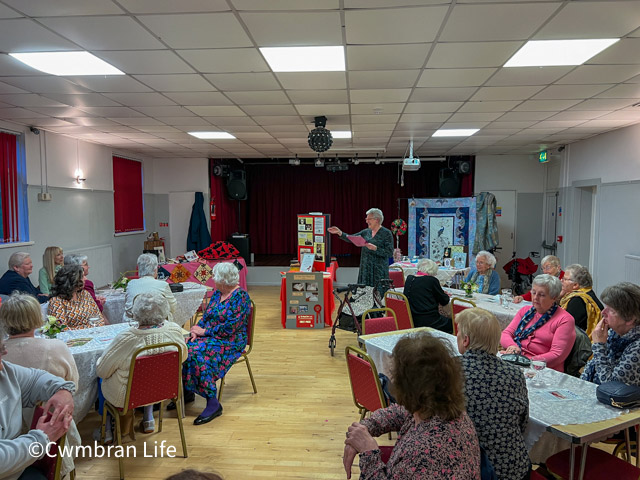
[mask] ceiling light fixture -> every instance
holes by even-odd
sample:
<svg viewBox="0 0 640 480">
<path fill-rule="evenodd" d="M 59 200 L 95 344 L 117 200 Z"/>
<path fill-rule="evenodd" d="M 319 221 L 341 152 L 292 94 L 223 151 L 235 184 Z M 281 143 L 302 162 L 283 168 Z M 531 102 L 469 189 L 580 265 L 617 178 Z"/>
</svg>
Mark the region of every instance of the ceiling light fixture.
<svg viewBox="0 0 640 480">
<path fill-rule="evenodd" d="M 320 153 L 328 150 L 332 146 L 333 140 L 331 132 L 325 128 L 327 119 L 325 116 L 317 116 L 314 118 L 315 128 L 308 134 L 308 144 L 313 151 Z"/>
<path fill-rule="evenodd" d="M 21 62 L 35 69 L 52 75 L 61 76 L 110 75 L 125 75 L 125 73 L 88 52 L 31 52 L 27 53 L 10 53 L 8 54 Z"/>
<path fill-rule="evenodd" d="M 465 137 L 470 136 L 476 133 L 480 129 L 439 129 L 431 136 L 436 137 Z"/>
<path fill-rule="evenodd" d="M 379 154 L 376 154 L 375 165 L 380 165 L 381 161 L 380 162 Z"/>
<path fill-rule="evenodd" d="M 334 139 L 348 139 L 352 138 L 352 132 L 350 131 L 331 131 L 332 135 Z"/>
<path fill-rule="evenodd" d="M 273 72 L 309 72 L 332 71 L 345 71 L 345 58 L 343 46 L 314 46 L 312 47 L 262 47 L 260 50 Z"/>
<path fill-rule="evenodd" d="M 191 135 L 197 138 L 202 139 L 235 139 L 236 137 L 226 132 L 201 131 L 195 131 L 193 132 L 187 132 Z"/>
<path fill-rule="evenodd" d="M 358 155 L 356 152 L 354 159 L 353 157 L 352 162 L 354 165 L 358 165 L 360 162 L 359 157 L 358 159 Z"/>
<path fill-rule="evenodd" d="M 301 162 L 297 154 L 296 154 L 295 158 L 289 160 L 289 164 L 295 166 L 299 166 Z"/>
<path fill-rule="evenodd" d="M 324 167 L 325 165 L 325 163 L 323 159 L 321 159 L 319 154 L 318 153 L 318 157 L 316 161 L 315 162 L 315 167 Z"/>
<path fill-rule="evenodd" d="M 504 64 L 504 67 L 556 66 L 576 65 L 580 65 L 620 40 L 617 38 L 610 38 L 608 39 L 584 39 L 562 40 L 551 40 L 529 41 Z"/>
</svg>

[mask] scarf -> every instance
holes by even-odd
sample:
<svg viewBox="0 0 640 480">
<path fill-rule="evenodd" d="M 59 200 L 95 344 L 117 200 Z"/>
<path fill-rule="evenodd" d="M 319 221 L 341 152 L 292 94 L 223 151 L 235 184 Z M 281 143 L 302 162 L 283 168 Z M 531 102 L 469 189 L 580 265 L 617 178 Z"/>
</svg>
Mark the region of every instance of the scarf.
<svg viewBox="0 0 640 480">
<path fill-rule="evenodd" d="M 536 330 L 544 325 L 553 316 L 559 306 L 554 303 L 549 310 L 542 315 L 535 324 L 528 328 L 525 328 L 529 321 L 534 318 L 536 311 L 534 307 L 531 307 L 522 318 L 514 334 L 514 340 L 521 349 L 521 341 L 530 335 Z"/>
<path fill-rule="evenodd" d="M 606 345 L 606 356 L 612 366 L 616 366 L 619 362 L 626 348 L 640 338 L 640 328 L 636 326 L 623 336 L 619 336 L 613 329 L 609 329 Z M 593 383 L 601 384 L 602 382 L 596 369 L 596 362 L 592 359 L 586 365 L 583 373 L 582 378 Z"/>
<path fill-rule="evenodd" d="M 470 278 L 470 282 L 476 283 L 478 286 L 478 293 L 488 294 L 489 287 L 490 281 L 491 270 L 488 270 L 489 274 L 480 274 L 476 269 Z"/>
<path fill-rule="evenodd" d="M 560 307 L 565 308 L 571 299 L 578 297 L 584 301 L 587 314 L 587 327 L 586 332 L 591 339 L 591 334 L 597 324 L 602 318 L 600 309 L 594 300 L 588 293 L 592 289 L 588 288 L 581 288 L 565 295 L 560 302 Z"/>
</svg>

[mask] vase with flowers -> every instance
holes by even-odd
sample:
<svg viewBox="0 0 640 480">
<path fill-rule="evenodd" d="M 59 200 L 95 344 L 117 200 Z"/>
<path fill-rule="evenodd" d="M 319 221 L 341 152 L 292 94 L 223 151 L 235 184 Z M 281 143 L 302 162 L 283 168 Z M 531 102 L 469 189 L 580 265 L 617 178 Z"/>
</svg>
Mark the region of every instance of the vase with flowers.
<svg viewBox="0 0 640 480">
<path fill-rule="evenodd" d="M 67 326 L 58 321 L 55 316 L 48 315 L 47 320 L 44 324 L 42 328 L 42 334 L 47 337 L 52 339 L 56 337 L 59 333 L 67 329 Z"/>
<path fill-rule="evenodd" d="M 468 281 L 470 282 L 462 282 L 461 287 L 461 288 L 465 293 L 465 297 L 468 298 L 472 298 L 474 293 L 478 291 L 478 285 L 474 282 Z"/>
</svg>

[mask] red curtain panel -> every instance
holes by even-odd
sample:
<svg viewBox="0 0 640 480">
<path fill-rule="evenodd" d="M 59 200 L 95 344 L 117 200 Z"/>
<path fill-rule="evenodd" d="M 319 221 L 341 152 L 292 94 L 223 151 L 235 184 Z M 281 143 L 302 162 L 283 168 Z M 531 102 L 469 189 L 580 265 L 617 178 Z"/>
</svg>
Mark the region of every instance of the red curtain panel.
<svg viewBox="0 0 640 480">
<path fill-rule="evenodd" d="M 19 238 L 18 217 L 18 196 L 17 173 L 17 155 L 16 151 L 17 143 L 17 139 L 16 135 L 0 132 L 0 193 L 2 224 L 2 243 L 18 242 L 23 240 Z"/>
<path fill-rule="evenodd" d="M 113 156 L 114 211 L 115 229 L 115 233 L 120 233 L 144 230 L 143 188 L 142 177 L 142 166 L 141 162 Z"/>
</svg>

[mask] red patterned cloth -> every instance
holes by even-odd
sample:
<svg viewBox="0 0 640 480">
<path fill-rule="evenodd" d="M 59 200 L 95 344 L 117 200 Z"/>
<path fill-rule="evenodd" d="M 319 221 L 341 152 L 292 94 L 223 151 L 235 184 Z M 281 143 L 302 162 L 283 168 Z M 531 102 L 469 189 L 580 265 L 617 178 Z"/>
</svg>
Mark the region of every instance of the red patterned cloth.
<svg viewBox="0 0 640 480">
<path fill-rule="evenodd" d="M 208 247 L 198 252 L 199 256 L 205 259 L 211 260 L 226 259 L 236 258 L 240 257 L 240 253 L 235 246 L 227 242 L 219 241 L 214 243 Z"/>
<path fill-rule="evenodd" d="M 194 273 L 194 277 L 202 284 L 206 284 L 209 279 L 213 277 L 213 269 L 204 263 L 197 268 Z"/>
<path fill-rule="evenodd" d="M 180 283 L 188 280 L 191 276 L 191 272 L 182 265 L 178 264 L 171 273 L 170 280 L 174 283 Z"/>
</svg>

